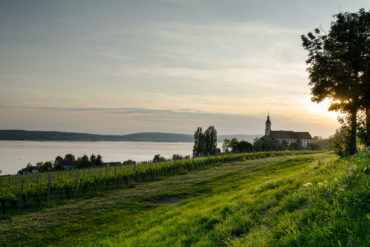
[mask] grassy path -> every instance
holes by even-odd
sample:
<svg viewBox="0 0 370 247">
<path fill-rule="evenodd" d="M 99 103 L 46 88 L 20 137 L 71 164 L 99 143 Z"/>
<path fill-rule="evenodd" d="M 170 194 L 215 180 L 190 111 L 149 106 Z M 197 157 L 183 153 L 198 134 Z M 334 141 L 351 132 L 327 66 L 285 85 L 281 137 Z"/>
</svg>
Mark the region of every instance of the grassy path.
<svg viewBox="0 0 370 247">
<path fill-rule="evenodd" d="M 295 222 L 300 219 L 301 212 L 306 211 L 312 206 L 311 186 L 306 188 L 302 186 L 308 178 L 313 184 L 315 180 L 325 181 L 320 176 L 332 176 L 325 173 L 329 161 L 335 158 L 329 153 L 290 157 L 278 157 L 238 162 L 168 178 L 163 180 L 138 185 L 134 188 L 117 191 L 101 196 L 51 208 L 16 216 L 0 221 L 0 243 L 5 246 L 176 246 L 219 246 L 228 245 L 257 246 L 253 244 L 268 246 L 273 240 L 298 231 L 294 227 Z"/>
</svg>

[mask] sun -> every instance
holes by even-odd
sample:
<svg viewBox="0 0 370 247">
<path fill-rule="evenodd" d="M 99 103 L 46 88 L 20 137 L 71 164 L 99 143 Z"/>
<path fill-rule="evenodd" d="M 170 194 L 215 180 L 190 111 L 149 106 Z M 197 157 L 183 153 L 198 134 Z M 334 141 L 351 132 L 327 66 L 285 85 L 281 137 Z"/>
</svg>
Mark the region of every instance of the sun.
<svg viewBox="0 0 370 247">
<path fill-rule="evenodd" d="M 339 112 L 331 111 L 328 110 L 330 106 L 331 102 L 329 99 L 326 99 L 319 103 L 317 103 L 309 101 L 309 107 L 312 112 L 317 114 L 322 115 L 333 117 L 337 117 L 341 114 Z"/>
</svg>

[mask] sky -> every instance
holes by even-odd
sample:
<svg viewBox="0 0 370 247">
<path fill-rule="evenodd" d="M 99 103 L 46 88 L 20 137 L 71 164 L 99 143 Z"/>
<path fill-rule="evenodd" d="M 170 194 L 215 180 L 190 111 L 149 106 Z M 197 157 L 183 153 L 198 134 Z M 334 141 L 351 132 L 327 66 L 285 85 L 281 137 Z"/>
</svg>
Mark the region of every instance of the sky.
<svg viewBox="0 0 370 247">
<path fill-rule="evenodd" d="M 106 134 L 124 134 L 138 132 L 168 132 L 192 134 L 198 126 L 207 127 L 214 124 L 219 134 L 263 134 L 266 115 L 270 113 L 273 130 L 309 131 L 311 135 L 327 137 L 332 134 L 338 126 L 337 113 L 327 112 L 328 102 L 317 104 L 310 101 L 310 90 L 305 62 L 307 54 L 302 47 L 300 36 L 318 27 L 328 31 L 334 14 L 347 11 L 354 12 L 361 8 L 370 9 L 370 0 L 337 1 L 297 0 L 268 1 L 264 0 L 139 0 L 132 1 L 66 0 L 22 0 L 0 0 L 0 129 L 52 130 Z"/>
</svg>

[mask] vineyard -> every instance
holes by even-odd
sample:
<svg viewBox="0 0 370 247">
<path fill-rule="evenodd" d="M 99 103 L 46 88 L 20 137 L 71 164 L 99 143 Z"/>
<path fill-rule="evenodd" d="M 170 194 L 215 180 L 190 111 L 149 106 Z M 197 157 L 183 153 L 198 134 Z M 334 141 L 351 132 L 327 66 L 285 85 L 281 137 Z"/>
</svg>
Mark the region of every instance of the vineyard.
<svg viewBox="0 0 370 247">
<path fill-rule="evenodd" d="M 202 169 L 223 164 L 227 162 L 256 159 L 277 156 L 309 154 L 315 152 L 309 151 L 280 151 L 278 152 L 264 152 L 252 153 L 230 154 L 221 155 L 154 163 L 149 162 L 145 162 L 135 165 L 128 165 L 71 170 L 28 175 L 24 175 L 4 176 L 0 177 L 0 200 L 2 213 L 5 214 L 28 208 L 40 207 L 75 198 L 90 197 L 103 192 L 116 189 L 131 187 L 138 182 L 152 181 L 160 178 L 179 174 L 183 174 L 190 171 Z"/>
</svg>

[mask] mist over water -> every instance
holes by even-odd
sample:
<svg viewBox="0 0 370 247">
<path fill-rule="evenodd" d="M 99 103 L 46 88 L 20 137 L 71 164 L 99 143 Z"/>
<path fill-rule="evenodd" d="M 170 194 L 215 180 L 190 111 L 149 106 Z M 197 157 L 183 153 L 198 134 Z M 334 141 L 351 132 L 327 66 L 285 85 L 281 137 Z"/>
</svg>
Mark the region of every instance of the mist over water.
<svg viewBox="0 0 370 247">
<path fill-rule="evenodd" d="M 53 161 L 57 155 L 64 157 L 68 153 L 74 154 L 76 158 L 85 154 L 89 156 L 92 154 L 101 154 L 104 162 L 119 161 L 121 162 L 130 159 L 137 161 L 147 161 L 153 159 L 155 154 L 159 154 L 167 158 L 171 158 L 173 154 L 188 155 L 192 154 L 193 143 L 178 143 L 156 142 L 58 142 L 48 142 L 18 141 L 0 141 L 0 165 L 1 175 L 14 174 L 29 163 L 34 164 L 40 161 Z M 218 147 L 222 146 L 219 142 Z"/>
</svg>

